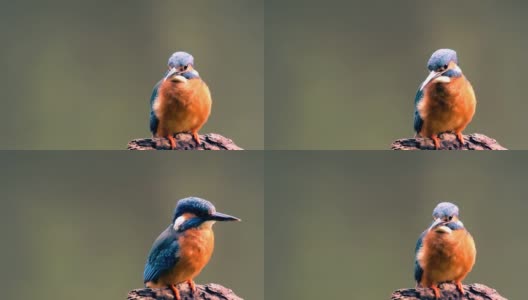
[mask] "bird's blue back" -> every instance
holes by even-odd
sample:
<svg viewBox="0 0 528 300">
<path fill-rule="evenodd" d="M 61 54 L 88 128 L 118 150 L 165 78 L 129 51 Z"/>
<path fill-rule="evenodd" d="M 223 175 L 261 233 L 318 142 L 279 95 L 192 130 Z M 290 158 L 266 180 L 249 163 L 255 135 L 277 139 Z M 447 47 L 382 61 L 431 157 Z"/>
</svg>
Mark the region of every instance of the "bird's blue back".
<svg viewBox="0 0 528 300">
<path fill-rule="evenodd" d="M 419 88 L 415 97 L 415 101 L 414 120 L 414 129 L 416 133 L 420 133 L 421 130 L 423 125 L 423 120 L 420 116 L 418 109 L 418 103 L 423 99 L 424 95 L 423 90 L 422 90 Z"/>
<path fill-rule="evenodd" d="M 420 236 L 416 244 L 415 251 L 415 257 L 414 276 L 416 282 L 420 282 L 423 274 L 423 270 L 420 265 L 417 258 L 418 253 L 421 248 L 422 248 L 423 244 L 423 240 L 425 235 L 427 231 L 424 231 Z"/>
<path fill-rule="evenodd" d="M 154 243 L 148 257 L 144 271 L 144 283 L 151 281 L 156 282 L 161 274 L 175 266 L 178 261 L 179 244 L 178 241 L 178 233 L 170 225 L 166 230 L 161 233 Z"/>
<path fill-rule="evenodd" d="M 163 81 L 161 79 L 154 87 L 150 100 L 150 130 L 153 135 L 157 132 L 157 128 L 159 123 L 159 119 L 156 116 L 154 111 L 153 106 L 155 99 L 158 97 L 159 87 Z"/>
</svg>

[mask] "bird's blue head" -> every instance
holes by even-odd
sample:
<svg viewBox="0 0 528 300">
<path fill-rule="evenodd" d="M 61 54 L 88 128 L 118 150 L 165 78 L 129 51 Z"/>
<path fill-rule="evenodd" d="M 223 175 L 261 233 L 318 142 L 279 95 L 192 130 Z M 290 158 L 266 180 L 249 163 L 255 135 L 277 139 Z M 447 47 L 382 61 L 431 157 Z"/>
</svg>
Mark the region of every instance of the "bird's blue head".
<svg viewBox="0 0 528 300">
<path fill-rule="evenodd" d="M 459 208 L 455 204 L 448 202 L 442 202 L 437 205 L 433 211 L 433 216 L 434 220 L 432 226 L 431 224 L 430 230 L 434 230 L 441 233 L 449 233 L 454 230 L 465 228 L 463 224 L 459 219 Z"/>
<path fill-rule="evenodd" d="M 427 68 L 428 66 L 429 71 L 436 71 L 442 69 L 447 69 L 447 66 L 452 62 L 458 65 L 458 61 L 457 54 L 454 50 L 448 49 L 439 49 L 432 54 L 428 62 Z"/>
<path fill-rule="evenodd" d="M 448 202 L 442 202 L 437 205 L 433 211 L 433 217 L 436 219 L 440 218 L 442 219 L 446 219 L 454 217 L 458 217 L 459 213 L 459 209 L 455 204 Z"/>
<path fill-rule="evenodd" d="M 430 72 L 429 76 L 426 79 L 422 84 L 421 89 L 431 82 L 449 83 L 451 80 L 451 78 L 458 77 L 462 76 L 462 71 L 458 65 L 458 61 L 457 54 L 454 50 L 448 49 L 439 49 L 432 54 L 428 62 L 427 66 Z"/>
<path fill-rule="evenodd" d="M 190 53 L 180 51 L 172 54 L 168 61 L 168 66 L 169 70 L 165 76 L 165 80 L 172 78 L 172 82 L 186 82 L 186 80 L 200 77 L 198 72 L 194 68 L 194 58 Z"/>
<path fill-rule="evenodd" d="M 168 61 L 168 65 L 169 69 L 176 68 L 180 68 L 185 67 L 194 66 L 194 58 L 191 54 L 184 52 L 179 51 L 181 52 L 176 52 L 172 54 Z"/>
<path fill-rule="evenodd" d="M 240 221 L 240 219 L 229 215 L 217 212 L 213 204 L 207 200 L 196 197 L 188 197 L 178 201 L 172 220 L 173 228 L 177 231 L 185 231 L 185 230 L 198 227 L 205 223 L 212 224 L 216 221 Z"/>
</svg>

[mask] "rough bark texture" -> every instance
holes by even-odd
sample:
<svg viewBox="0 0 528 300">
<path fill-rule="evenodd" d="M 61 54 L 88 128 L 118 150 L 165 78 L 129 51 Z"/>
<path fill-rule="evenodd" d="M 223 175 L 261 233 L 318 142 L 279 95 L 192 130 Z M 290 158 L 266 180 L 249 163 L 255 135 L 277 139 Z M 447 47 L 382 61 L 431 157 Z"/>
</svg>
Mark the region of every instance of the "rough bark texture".
<svg viewBox="0 0 528 300">
<path fill-rule="evenodd" d="M 193 139 L 191 134 L 185 133 L 179 133 L 175 135 L 176 141 L 176 150 L 244 150 L 239 147 L 231 140 L 219 134 L 213 133 L 202 135 L 200 135 L 200 146 Z M 136 139 L 129 142 L 127 149 L 130 150 L 171 150 L 169 140 L 165 138 L 147 138 L 143 139 Z"/>
<path fill-rule="evenodd" d="M 195 295 L 193 295 L 187 283 L 183 283 L 177 286 L 180 292 L 181 300 L 244 300 L 233 293 L 233 291 L 218 284 L 196 285 L 197 290 Z M 129 292 L 128 295 L 127 300 L 171 300 L 175 299 L 174 294 L 171 289 L 167 287 L 168 288 L 154 289 L 147 288 L 141 289 L 136 289 Z"/>
<path fill-rule="evenodd" d="M 451 133 L 443 133 L 439 136 L 441 143 L 440 150 L 508 150 L 502 146 L 495 140 L 482 134 L 476 133 L 468 135 L 464 135 L 464 146 L 457 139 L 455 134 Z M 418 138 L 399 139 L 392 143 L 391 148 L 393 150 L 433 150 L 435 149 L 433 140 L 429 138 L 416 137 Z"/>
<path fill-rule="evenodd" d="M 465 295 L 462 296 L 453 283 L 442 283 L 440 286 L 442 300 L 453 300 L 457 299 L 472 300 L 508 300 L 502 296 L 495 290 L 482 284 L 477 283 L 464 286 Z M 419 288 L 417 289 L 401 289 L 394 292 L 390 299 L 393 300 L 435 300 L 435 298 L 433 290 L 429 288 Z"/>
</svg>

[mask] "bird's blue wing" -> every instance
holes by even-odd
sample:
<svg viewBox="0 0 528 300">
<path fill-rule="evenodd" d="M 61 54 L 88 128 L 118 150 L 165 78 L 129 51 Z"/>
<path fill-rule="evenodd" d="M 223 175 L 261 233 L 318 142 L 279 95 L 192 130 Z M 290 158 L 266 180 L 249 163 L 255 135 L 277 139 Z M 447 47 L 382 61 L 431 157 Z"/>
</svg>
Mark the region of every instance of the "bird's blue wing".
<svg viewBox="0 0 528 300">
<path fill-rule="evenodd" d="M 416 133 L 420 133 L 421 130 L 423 125 L 423 121 L 419 114 L 418 109 L 417 107 L 419 102 L 423 99 L 424 94 L 422 90 L 418 89 L 417 93 L 415 97 L 415 101 L 414 120 L 414 128 Z"/>
<path fill-rule="evenodd" d="M 426 233 L 426 231 L 424 231 L 420 236 L 416 244 L 415 251 L 415 257 L 414 276 L 415 280 L 419 283 L 421 280 L 423 274 L 423 270 L 418 261 L 417 256 L 420 249 L 422 248 L 423 244 L 423 239 Z"/>
<path fill-rule="evenodd" d="M 159 121 L 155 114 L 153 107 L 154 102 L 157 97 L 158 97 L 158 93 L 159 87 L 162 81 L 159 81 L 154 87 L 150 100 L 150 131 L 151 131 L 153 135 L 157 132 L 157 128 L 159 123 Z"/>
<path fill-rule="evenodd" d="M 144 271 L 144 282 L 152 281 L 156 282 L 161 274 L 165 271 L 169 270 L 177 263 L 178 259 L 179 245 L 177 236 L 170 227 L 163 231 L 154 243 L 148 257 Z"/>
</svg>

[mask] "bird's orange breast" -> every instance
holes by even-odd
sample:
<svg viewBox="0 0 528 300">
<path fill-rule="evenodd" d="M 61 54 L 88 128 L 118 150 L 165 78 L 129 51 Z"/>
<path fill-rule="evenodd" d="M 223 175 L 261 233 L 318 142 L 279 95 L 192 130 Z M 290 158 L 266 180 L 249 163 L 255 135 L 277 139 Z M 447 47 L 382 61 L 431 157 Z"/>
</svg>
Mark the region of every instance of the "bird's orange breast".
<svg viewBox="0 0 528 300">
<path fill-rule="evenodd" d="M 208 87 L 204 81 L 200 79 L 191 79 L 184 83 L 175 83 L 170 80 L 164 81 L 160 86 L 160 90 L 159 95 L 154 104 L 154 111 L 159 121 L 157 136 L 164 136 L 182 132 L 191 132 L 198 131 L 205 123 L 210 115 L 212 102 L 210 92 Z"/>
<path fill-rule="evenodd" d="M 159 283 L 163 285 L 176 284 L 183 282 L 187 280 L 191 280 L 197 276 L 209 261 L 212 255 L 214 248 L 214 235 L 212 230 L 208 228 L 197 228 L 185 231 L 179 238 L 179 251 L 177 254 L 179 258 L 175 266 L 167 273 L 160 277 Z"/>
<path fill-rule="evenodd" d="M 434 82 L 425 87 L 423 100 L 419 103 L 418 108 L 419 113 L 424 122 L 422 129 L 423 133 L 427 136 L 447 131 L 462 131 L 470 122 L 476 110 L 476 98 L 472 87 L 469 81 L 463 76 L 456 78 L 452 78 L 449 83 Z"/>
<path fill-rule="evenodd" d="M 437 283 L 454 280 L 463 280 L 471 270 L 475 262 L 476 256 L 476 250 L 473 238 L 466 230 L 454 230 L 451 234 L 439 233 L 432 231 L 425 236 L 422 252 L 418 258 L 420 264 L 424 270 L 424 280 Z"/>
</svg>

